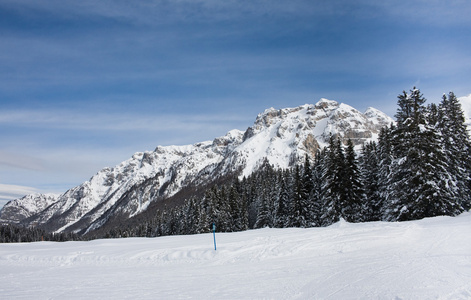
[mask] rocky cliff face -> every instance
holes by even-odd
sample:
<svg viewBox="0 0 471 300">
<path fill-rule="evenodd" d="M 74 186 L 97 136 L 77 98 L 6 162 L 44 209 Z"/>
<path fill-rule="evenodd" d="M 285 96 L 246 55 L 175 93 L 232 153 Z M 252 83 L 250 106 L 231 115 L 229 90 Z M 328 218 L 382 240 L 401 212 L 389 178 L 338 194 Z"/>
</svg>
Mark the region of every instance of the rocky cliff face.
<svg viewBox="0 0 471 300">
<path fill-rule="evenodd" d="M 57 197 L 50 197 L 43 195 L 31 195 L 7 203 L 0 213 L 0 221 L 12 223 L 21 223 L 25 225 L 40 225 L 51 231 L 66 231 L 85 232 L 101 227 L 111 218 L 118 215 L 128 218 L 147 209 L 150 203 L 170 197 L 186 186 L 203 184 L 227 174 L 235 174 L 241 177 L 250 175 L 266 159 L 276 167 L 287 168 L 302 161 L 306 153 L 312 158 L 319 148 L 326 146 L 331 135 L 344 139 L 351 138 L 356 146 L 376 138 L 380 128 L 390 124 L 393 120 L 378 110 L 370 108 L 364 114 L 349 106 L 322 98 L 316 105 L 308 104 L 299 107 L 276 110 L 272 108 L 258 115 L 253 125 L 245 131 L 233 130 L 223 136 L 210 141 L 184 146 L 159 146 L 154 151 L 136 153 L 128 160 L 112 168 L 104 168 L 86 182 L 69 190 Z"/>
<path fill-rule="evenodd" d="M 327 146 L 330 136 L 339 137 L 345 141 L 350 137 L 356 146 L 361 146 L 364 142 L 376 139 L 381 128 L 390 124 L 393 120 L 383 113 L 370 107 L 364 114 L 348 105 L 325 99 L 321 99 L 316 105 L 308 104 L 299 107 L 276 110 L 272 108 L 267 110 L 256 118 L 255 124 L 245 132 L 243 142 L 232 151 L 223 163 L 231 165 L 242 166 L 242 175 L 248 175 L 257 168 L 261 161 L 265 158 L 276 167 L 286 168 L 304 159 L 306 152 L 312 159 L 318 149 Z"/>
</svg>

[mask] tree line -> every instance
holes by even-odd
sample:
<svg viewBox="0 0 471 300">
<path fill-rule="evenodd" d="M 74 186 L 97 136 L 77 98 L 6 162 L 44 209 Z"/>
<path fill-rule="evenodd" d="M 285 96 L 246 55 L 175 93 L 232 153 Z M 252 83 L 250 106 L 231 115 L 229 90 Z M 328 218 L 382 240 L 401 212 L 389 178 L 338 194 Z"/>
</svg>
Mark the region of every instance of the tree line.
<svg viewBox="0 0 471 300">
<path fill-rule="evenodd" d="M 15 243 L 26 242 L 49 241 L 61 242 L 66 241 L 74 241 L 85 240 L 85 238 L 76 234 L 72 233 L 54 233 L 48 232 L 43 229 L 37 227 L 33 227 L 17 226 L 10 224 L 0 225 L 0 243 Z"/>
</svg>

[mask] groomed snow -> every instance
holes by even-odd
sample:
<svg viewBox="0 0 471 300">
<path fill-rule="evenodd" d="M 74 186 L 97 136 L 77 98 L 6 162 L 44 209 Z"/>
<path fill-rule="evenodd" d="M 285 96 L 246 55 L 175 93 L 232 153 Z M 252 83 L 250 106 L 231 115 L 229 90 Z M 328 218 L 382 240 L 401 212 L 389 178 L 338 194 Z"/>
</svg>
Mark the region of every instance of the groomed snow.
<svg viewBox="0 0 471 300">
<path fill-rule="evenodd" d="M 117 239 L 59 243 L 45 242 L 0 245 L 0 294 L 2 299 L 471 299 L 471 212 L 457 217 L 439 217 L 410 222 L 396 223 L 379 222 L 358 224 L 338 223 L 326 228 L 296 229 L 265 229 L 236 233 L 217 234 L 218 251 L 214 251 L 212 234 L 150 238 Z"/>
</svg>

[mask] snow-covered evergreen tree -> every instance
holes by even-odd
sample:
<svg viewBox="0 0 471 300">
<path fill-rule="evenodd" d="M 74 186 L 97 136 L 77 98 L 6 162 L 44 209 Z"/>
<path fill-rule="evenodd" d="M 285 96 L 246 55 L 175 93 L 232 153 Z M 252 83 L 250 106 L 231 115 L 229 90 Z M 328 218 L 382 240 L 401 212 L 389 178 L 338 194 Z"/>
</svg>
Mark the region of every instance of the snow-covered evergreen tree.
<svg viewBox="0 0 471 300">
<path fill-rule="evenodd" d="M 322 189 L 323 205 L 323 213 L 321 217 L 321 222 L 322 226 L 327 226 L 338 221 L 340 219 L 342 207 L 341 207 L 344 197 L 344 188 L 342 184 L 342 179 L 345 178 L 344 171 L 345 160 L 342 147 L 339 139 L 335 140 L 333 136 L 330 136 L 329 145 L 326 152 L 323 175 L 324 181 Z"/>
<path fill-rule="evenodd" d="M 387 220 L 388 208 L 387 201 L 391 187 L 388 185 L 391 183 L 390 177 L 392 173 L 391 169 L 392 167 L 392 163 L 394 159 L 393 154 L 393 133 L 397 127 L 392 123 L 391 126 L 382 128 L 379 134 L 378 141 L 377 156 L 378 154 L 378 185 L 381 204 L 380 206 L 380 212 L 379 212 L 381 220 Z"/>
<path fill-rule="evenodd" d="M 311 215 L 313 226 L 321 226 L 321 221 L 323 201 L 322 193 L 323 181 L 323 172 L 325 160 L 326 150 L 317 151 L 314 161 L 312 169 L 312 191 L 310 195 L 311 211 Z"/>
<path fill-rule="evenodd" d="M 461 206 L 457 213 L 471 208 L 471 198 L 470 181 L 471 175 L 470 170 L 470 160 L 469 152 L 471 147 L 469 134 L 465 122 L 465 118 L 460 103 L 452 91 L 448 96 L 444 95 L 439 106 L 439 119 L 437 123 L 437 127 L 441 134 L 443 147 L 448 164 L 448 171 L 452 179 L 449 186 L 453 195 L 457 199 L 457 204 Z"/>
<path fill-rule="evenodd" d="M 291 213 L 291 226 L 298 227 L 305 227 L 306 221 L 304 217 L 304 209 L 303 205 L 305 202 L 303 198 L 304 196 L 303 187 L 302 174 L 301 168 L 297 165 L 295 168 L 293 176 L 294 176 L 294 183 L 292 196 Z"/>
<path fill-rule="evenodd" d="M 285 178 L 286 174 L 282 174 L 279 179 L 278 199 L 277 199 L 275 219 L 275 227 L 282 228 L 289 227 L 290 225 L 289 221 L 290 213 L 290 202 L 289 193 Z"/>
<path fill-rule="evenodd" d="M 314 187 L 312 169 L 309 157 L 306 153 L 305 160 L 302 171 L 301 186 L 301 194 L 300 192 L 301 200 L 301 211 L 303 222 L 302 227 L 310 227 L 314 226 L 313 209 L 312 199 L 312 195 Z"/>
<path fill-rule="evenodd" d="M 254 228 L 258 228 L 269 227 L 270 225 L 270 214 L 268 200 L 264 195 L 261 195 L 259 200 L 258 201 L 258 211 L 257 218 L 255 223 Z"/>
<path fill-rule="evenodd" d="M 377 145 L 375 142 L 371 142 L 364 145 L 362 150 L 362 154 L 360 158 L 360 165 L 361 175 L 365 197 L 364 201 L 361 208 L 364 221 L 377 221 L 381 220 L 381 211 L 383 204 L 381 193 L 380 180 L 379 182 L 380 174 L 380 166 Z"/>
<path fill-rule="evenodd" d="M 398 97 L 397 128 L 393 131 L 392 140 L 392 152 L 394 158 L 391 165 L 391 173 L 389 177 L 385 219 L 397 221 L 410 220 L 446 214 L 454 214 L 455 206 L 447 188 L 450 178 L 447 172 L 446 158 L 441 148 L 439 136 L 435 128 L 427 123 L 427 112 L 424 104 L 426 100 L 417 88 L 413 88 L 408 95 L 405 91 Z"/>
<path fill-rule="evenodd" d="M 342 179 L 345 192 L 345 197 L 342 206 L 342 215 L 348 222 L 359 222 L 363 220 L 362 211 L 362 204 L 364 200 L 364 196 L 363 185 L 361 179 L 360 171 L 353 143 L 350 138 L 348 140 L 345 155 L 345 161 L 344 178 Z"/>
</svg>

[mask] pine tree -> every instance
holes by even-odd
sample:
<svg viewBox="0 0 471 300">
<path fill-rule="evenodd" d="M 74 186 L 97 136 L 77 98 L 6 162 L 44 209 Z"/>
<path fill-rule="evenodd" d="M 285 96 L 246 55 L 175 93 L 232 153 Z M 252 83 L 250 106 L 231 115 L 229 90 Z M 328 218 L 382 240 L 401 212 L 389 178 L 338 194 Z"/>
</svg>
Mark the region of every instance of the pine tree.
<svg viewBox="0 0 471 300">
<path fill-rule="evenodd" d="M 294 182 L 292 198 L 291 222 L 291 225 L 295 227 L 305 227 L 306 223 L 304 209 L 303 205 L 305 202 L 303 198 L 304 197 L 303 184 L 302 176 L 300 167 L 296 164 L 294 172 Z"/>
<path fill-rule="evenodd" d="M 289 194 L 284 174 L 280 175 L 279 184 L 280 187 L 278 192 L 278 196 L 276 208 L 275 221 L 275 227 L 284 228 L 289 226 L 290 204 L 289 198 Z"/>
<path fill-rule="evenodd" d="M 378 184 L 380 200 L 379 211 L 380 216 L 378 217 L 382 220 L 388 220 L 389 206 L 389 200 L 391 192 L 391 187 L 388 185 L 393 183 L 391 179 L 392 175 L 392 164 L 394 160 L 393 149 L 393 132 L 395 132 L 396 126 L 392 123 L 389 127 L 385 127 L 381 129 L 379 134 L 378 141 L 377 155 L 378 157 Z"/>
<path fill-rule="evenodd" d="M 414 88 L 409 94 L 404 93 L 398 97 L 397 127 L 393 133 L 392 152 L 394 157 L 391 167 L 392 174 L 388 183 L 387 207 L 385 219 L 390 220 L 397 220 L 401 221 L 418 219 L 446 214 L 453 210 L 453 205 L 446 187 L 449 177 L 446 171 L 446 162 L 440 146 L 439 137 L 434 127 L 429 125 L 426 118 L 427 112 L 424 105 L 425 99 L 418 89 Z"/>
<path fill-rule="evenodd" d="M 227 200 L 229 205 L 228 206 L 229 209 L 228 216 L 230 219 L 230 231 L 240 231 L 242 227 L 242 223 L 241 218 L 242 220 L 240 205 L 240 201 L 236 188 L 236 183 L 235 183 L 229 187 L 228 198 Z"/>
<path fill-rule="evenodd" d="M 258 202 L 257 204 L 258 199 L 257 194 L 257 189 L 256 185 L 255 178 L 254 176 L 250 176 L 248 180 L 247 179 L 248 183 L 246 189 L 246 193 L 245 191 L 247 201 L 248 209 L 248 220 L 249 228 L 253 229 L 257 219 Z"/>
<path fill-rule="evenodd" d="M 312 197 L 314 190 L 313 176 L 313 172 L 310 161 L 309 157 L 306 153 L 305 160 L 302 172 L 301 203 L 301 210 L 302 218 L 304 222 L 301 227 L 312 227 L 315 223 L 313 215 L 313 208 Z"/>
<path fill-rule="evenodd" d="M 258 228 L 268 226 L 272 226 L 271 219 L 272 221 L 272 207 L 270 197 L 270 185 L 272 185 L 272 177 L 273 169 L 266 158 L 259 168 L 247 178 L 248 184 L 244 193 L 247 200 L 248 208 L 248 220 L 249 228 Z"/>
<path fill-rule="evenodd" d="M 323 227 L 339 221 L 341 214 L 341 206 L 344 199 L 344 190 L 342 184 L 342 180 L 345 176 L 343 176 L 345 160 L 341 144 L 339 139 L 337 139 L 337 143 L 331 135 L 329 142 L 329 147 L 327 148 L 323 173 L 324 183 L 322 188 L 323 204 L 323 212 L 321 216 L 321 223 Z"/>
<path fill-rule="evenodd" d="M 242 196 L 240 190 L 238 179 L 236 181 L 231 187 L 229 193 L 229 200 L 231 213 L 230 214 L 232 218 L 232 231 L 240 231 L 248 229 L 247 209 L 246 200 Z"/>
<path fill-rule="evenodd" d="M 311 210 L 311 214 L 313 226 L 322 226 L 321 218 L 322 214 L 323 198 L 322 194 L 323 180 L 324 180 L 323 176 L 323 172 L 325 160 L 325 150 L 321 151 L 317 151 L 314 162 L 312 170 L 312 180 L 313 184 L 312 188 L 312 192 L 310 196 Z"/>
<path fill-rule="evenodd" d="M 216 192 L 217 198 L 218 213 L 217 220 L 217 226 L 221 232 L 232 232 L 232 220 L 231 211 L 227 188 L 225 185 L 219 187 L 217 194 Z"/>
<path fill-rule="evenodd" d="M 377 145 L 375 142 L 371 142 L 364 145 L 363 147 L 360 165 L 362 181 L 365 194 L 365 198 L 362 207 L 362 212 L 364 221 L 377 221 L 381 220 L 381 211 L 383 204 L 381 193 L 380 180 L 379 182 L 380 174 L 380 166 Z"/>
<path fill-rule="evenodd" d="M 271 222 L 270 221 L 270 214 L 268 200 L 264 195 L 260 195 L 260 198 L 258 202 L 258 211 L 257 218 L 255 223 L 254 228 L 258 228 L 269 227 Z"/>
<path fill-rule="evenodd" d="M 342 215 L 348 222 L 359 222 L 363 220 L 361 208 L 364 197 L 363 186 L 361 178 L 353 142 L 348 138 L 345 156 L 345 170 L 344 168 L 345 177 L 342 179 L 345 192 L 344 202 L 342 204 Z"/>
<path fill-rule="evenodd" d="M 186 234 L 191 234 L 198 233 L 197 229 L 199 217 L 199 210 L 197 207 L 196 201 L 192 196 L 190 199 L 186 200 L 184 205 L 182 209 L 183 211 L 182 216 L 183 214 L 183 219 L 182 221 L 185 235 Z"/>
<path fill-rule="evenodd" d="M 202 223 L 201 226 L 204 230 L 208 228 L 212 223 L 216 223 L 219 229 L 219 220 L 220 210 L 218 204 L 217 198 L 218 198 L 217 194 L 218 192 L 216 187 L 213 187 L 207 190 L 206 190 L 203 202 L 203 206 L 205 209 L 205 215 L 207 220 L 207 224 Z"/>
<path fill-rule="evenodd" d="M 459 102 L 453 92 L 449 92 L 448 97 L 444 94 L 439 107 L 439 119 L 437 123 L 437 127 L 441 134 L 443 147 L 448 164 L 448 171 L 451 177 L 450 188 L 458 206 L 456 214 L 471 208 L 471 197 L 470 182 L 471 174 L 470 169 L 471 161 L 469 153 L 471 148 L 470 139 L 465 122 L 465 118 Z"/>
<path fill-rule="evenodd" d="M 250 228 L 249 219 L 249 203 L 248 186 L 247 179 L 244 177 L 239 187 L 240 188 L 239 192 L 241 201 L 240 210 L 241 208 L 241 216 L 242 226 L 241 230 L 246 230 Z"/>
</svg>

